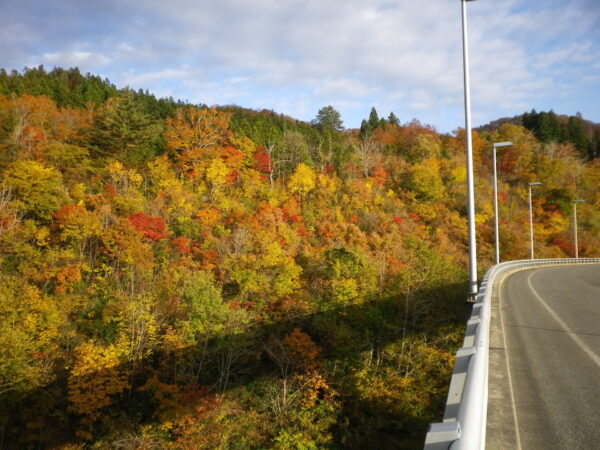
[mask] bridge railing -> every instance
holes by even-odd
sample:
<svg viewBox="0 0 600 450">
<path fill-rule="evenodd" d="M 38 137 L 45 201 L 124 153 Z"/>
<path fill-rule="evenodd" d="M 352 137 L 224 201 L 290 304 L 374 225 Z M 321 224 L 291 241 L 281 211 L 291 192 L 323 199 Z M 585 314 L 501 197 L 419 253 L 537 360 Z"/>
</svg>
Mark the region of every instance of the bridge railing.
<svg viewBox="0 0 600 450">
<path fill-rule="evenodd" d="M 487 272 L 481 283 L 478 294 L 468 321 L 463 346 L 457 352 L 444 415 L 443 422 L 431 424 L 425 443 L 425 450 L 443 450 L 485 449 L 488 388 L 488 369 L 491 305 L 491 296 L 496 277 L 502 273 L 531 267 L 570 264 L 581 264 L 600 263 L 600 258 L 579 258 L 577 259 L 542 259 L 511 261 L 492 266 Z"/>
</svg>

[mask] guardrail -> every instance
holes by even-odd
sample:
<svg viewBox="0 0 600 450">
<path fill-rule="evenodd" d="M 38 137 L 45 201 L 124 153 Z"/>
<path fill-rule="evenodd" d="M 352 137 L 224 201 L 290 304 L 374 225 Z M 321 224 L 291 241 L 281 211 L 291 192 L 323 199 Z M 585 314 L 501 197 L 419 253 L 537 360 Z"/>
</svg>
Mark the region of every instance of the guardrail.
<svg viewBox="0 0 600 450">
<path fill-rule="evenodd" d="M 546 259 L 511 261 L 492 266 L 483 279 L 467 325 L 463 346 L 457 352 L 444 415 L 443 422 L 431 424 L 425 443 L 425 450 L 446 450 L 485 449 L 488 386 L 489 335 L 491 310 L 491 297 L 494 283 L 498 274 L 530 267 L 569 264 L 581 264 L 600 263 L 600 258 L 579 258 L 577 259 Z"/>
</svg>

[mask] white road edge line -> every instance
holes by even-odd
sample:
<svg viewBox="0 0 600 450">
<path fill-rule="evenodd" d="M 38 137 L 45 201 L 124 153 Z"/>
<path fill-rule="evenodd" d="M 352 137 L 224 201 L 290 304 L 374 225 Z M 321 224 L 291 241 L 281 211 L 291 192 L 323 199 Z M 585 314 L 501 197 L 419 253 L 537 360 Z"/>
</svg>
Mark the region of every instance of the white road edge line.
<svg viewBox="0 0 600 450">
<path fill-rule="evenodd" d="M 506 339 L 506 335 L 503 317 L 502 306 L 502 297 L 501 293 L 505 278 L 504 276 L 498 288 L 498 306 L 502 330 L 503 340 L 505 351 L 505 357 L 508 376 L 509 388 L 511 400 L 517 446 L 517 450 L 522 450 L 519 426 L 515 400 L 513 384 L 510 365 L 509 358 L 509 353 Z"/>
<path fill-rule="evenodd" d="M 538 271 L 534 271 L 527 277 L 528 284 L 531 290 L 534 295 L 538 300 L 546 309 L 555 320 L 563 329 L 573 340 L 590 358 L 599 368 L 600 366 L 600 357 L 584 342 L 580 339 L 578 335 L 571 330 L 568 326 L 551 308 L 543 299 L 533 286 L 531 282 L 531 277 Z"/>
</svg>

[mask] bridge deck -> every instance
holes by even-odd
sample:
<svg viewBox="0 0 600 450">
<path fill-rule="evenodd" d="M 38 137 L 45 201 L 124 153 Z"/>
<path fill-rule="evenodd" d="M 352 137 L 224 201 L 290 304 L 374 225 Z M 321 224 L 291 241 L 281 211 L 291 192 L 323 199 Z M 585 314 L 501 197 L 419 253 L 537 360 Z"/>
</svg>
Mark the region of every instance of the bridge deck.
<svg viewBox="0 0 600 450">
<path fill-rule="evenodd" d="M 506 276 L 495 290 L 492 305 L 487 432 L 486 447 L 490 449 L 583 449 L 600 448 L 600 265 L 583 265 L 541 268 L 521 271 Z"/>
</svg>

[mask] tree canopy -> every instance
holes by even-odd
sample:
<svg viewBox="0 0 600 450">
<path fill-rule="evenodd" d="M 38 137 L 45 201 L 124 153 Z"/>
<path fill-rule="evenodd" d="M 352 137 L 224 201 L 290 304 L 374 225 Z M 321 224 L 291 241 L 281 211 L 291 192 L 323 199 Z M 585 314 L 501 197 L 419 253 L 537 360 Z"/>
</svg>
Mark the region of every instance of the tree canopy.
<svg viewBox="0 0 600 450">
<path fill-rule="evenodd" d="M 273 449 L 360 448 L 420 448 L 429 423 L 440 420 L 456 349 L 462 342 L 468 267 L 463 129 L 446 136 L 415 120 L 401 125 L 393 113 L 385 120 L 373 108 L 365 122 L 369 133 L 343 129 L 340 114 L 331 106 L 322 108 L 312 124 L 271 112 L 158 101 L 148 94 L 117 89 L 105 80 L 71 70 L 39 68 L 0 76 L 0 439 L 6 448 L 216 448 Z M 495 261 L 491 143 L 510 140 L 514 145 L 498 154 L 501 245 L 505 259 L 521 259 L 529 256 L 527 182 L 541 180 L 533 204 L 537 256 L 572 257 L 572 199 L 586 199 L 579 208 L 579 256 L 600 255 L 600 165 L 582 154 L 575 141 L 540 137 L 520 124 L 507 123 L 473 134 L 477 196 L 476 219 L 480 267 L 484 270 Z M 564 121 L 558 116 L 559 129 L 577 137 L 583 118 Z M 551 116 L 544 137 L 556 132 Z"/>
<path fill-rule="evenodd" d="M 341 119 L 341 115 L 334 107 L 329 105 L 321 108 L 318 112 L 316 118 L 312 122 L 313 125 L 321 129 L 326 130 L 330 130 L 341 131 L 343 128 L 343 123 Z"/>
</svg>

